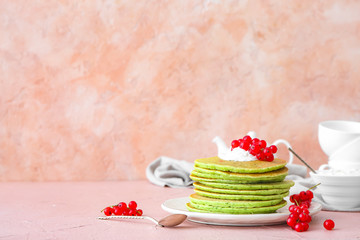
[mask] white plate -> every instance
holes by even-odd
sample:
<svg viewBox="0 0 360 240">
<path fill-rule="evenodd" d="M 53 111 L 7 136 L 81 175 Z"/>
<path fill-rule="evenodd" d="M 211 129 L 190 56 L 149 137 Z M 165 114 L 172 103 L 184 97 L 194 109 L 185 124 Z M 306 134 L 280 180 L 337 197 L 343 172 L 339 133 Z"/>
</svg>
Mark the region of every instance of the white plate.
<svg viewBox="0 0 360 240">
<path fill-rule="evenodd" d="M 292 204 L 288 202 L 287 206 L 282 208 L 278 209 L 276 213 L 266 214 L 223 214 L 209 213 L 191 212 L 187 210 L 186 205 L 189 201 L 189 197 L 170 199 L 166 201 L 162 204 L 162 208 L 166 211 L 173 214 L 184 214 L 188 216 L 188 220 L 199 223 L 215 225 L 236 226 L 250 226 L 273 225 L 285 223 L 289 215 L 288 207 Z M 309 210 L 311 215 L 318 213 L 321 209 L 321 205 L 313 201 Z"/>
</svg>

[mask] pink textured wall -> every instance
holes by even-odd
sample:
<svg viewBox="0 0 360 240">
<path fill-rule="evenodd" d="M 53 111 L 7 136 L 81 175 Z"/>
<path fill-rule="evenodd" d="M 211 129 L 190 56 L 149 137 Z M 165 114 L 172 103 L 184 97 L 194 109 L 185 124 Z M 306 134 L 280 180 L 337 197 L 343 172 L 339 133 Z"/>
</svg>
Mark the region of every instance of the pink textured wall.
<svg viewBox="0 0 360 240">
<path fill-rule="evenodd" d="M 261 138 L 271 141 L 281 138 L 289 140 L 300 155 L 316 168 L 327 160 L 317 141 L 317 126 L 320 121 L 334 119 L 360 120 L 360 1 L 303 1 L 92 1 L 1 1 L 0 6 L 0 181 L 27 180 L 95 180 L 138 179 L 145 178 L 145 167 L 160 155 L 191 161 L 199 157 L 214 156 L 217 151 L 211 140 L 217 134 L 228 142 L 245 134 L 250 130 L 255 130 Z"/>
</svg>

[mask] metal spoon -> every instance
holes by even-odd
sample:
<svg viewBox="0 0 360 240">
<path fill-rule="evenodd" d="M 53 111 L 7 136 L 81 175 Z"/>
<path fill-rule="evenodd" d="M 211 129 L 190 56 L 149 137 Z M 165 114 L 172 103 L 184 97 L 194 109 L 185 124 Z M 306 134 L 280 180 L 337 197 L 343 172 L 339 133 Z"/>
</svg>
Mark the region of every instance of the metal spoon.
<svg viewBox="0 0 360 240">
<path fill-rule="evenodd" d="M 99 217 L 97 218 L 101 220 L 116 219 L 145 219 L 149 220 L 162 227 L 173 227 L 178 225 L 185 221 L 187 217 L 187 215 L 181 214 L 174 214 L 167 216 L 158 221 L 155 219 L 151 217 L 147 216 L 111 216 Z"/>
<path fill-rule="evenodd" d="M 287 149 L 290 151 L 301 161 L 314 173 L 316 173 L 316 172 L 313 168 L 309 167 L 311 166 L 307 164 L 309 163 L 307 163 L 296 153 L 295 153 L 293 149 L 289 148 Z"/>
</svg>

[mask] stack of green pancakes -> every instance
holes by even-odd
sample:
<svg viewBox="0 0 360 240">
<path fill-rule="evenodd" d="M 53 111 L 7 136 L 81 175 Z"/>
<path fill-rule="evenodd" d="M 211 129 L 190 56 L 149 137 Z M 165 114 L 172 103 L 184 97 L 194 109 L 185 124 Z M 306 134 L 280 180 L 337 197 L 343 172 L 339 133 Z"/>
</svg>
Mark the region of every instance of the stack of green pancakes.
<svg viewBox="0 0 360 240">
<path fill-rule="evenodd" d="M 289 194 L 289 189 L 295 184 L 292 181 L 284 180 L 287 175 L 288 171 L 285 160 L 275 159 L 271 162 L 265 161 L 227 161 L 223 160 L 218 157 L 197 159 L 190 177 L 194 181 L 195 193 L 190 196 L 190 202 L 186 204 L 189 211 L 211 213 L 242 214 L 252 214 L 273 213 L 278 209 L 286 205 L 284 198 Z"/>
</svg>

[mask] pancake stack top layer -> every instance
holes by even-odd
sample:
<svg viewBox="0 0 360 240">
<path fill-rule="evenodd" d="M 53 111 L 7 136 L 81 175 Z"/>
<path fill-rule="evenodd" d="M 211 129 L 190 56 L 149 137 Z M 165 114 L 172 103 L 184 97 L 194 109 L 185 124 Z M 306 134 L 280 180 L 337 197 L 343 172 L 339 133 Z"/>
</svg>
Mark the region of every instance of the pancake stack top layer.
<svg viewBox="0 0 360 240">
<path fill-rule="evenodd" d="M 217 213 L 240 214 L 271 213 L 286 205 L 286 201 L 283 198 L 289 194 L 289 188 L 295 184 L 291 181 L 284 181 L 288 171 L 286 167 L 286 161 L 280 159 L 276 159 L 271 162 L 257 160 L 244 162 L 240 161 L 227 161 L 223 160 L 218 157 L 210 157 L 212 158 L 197 159 L 193 170 L 190 176 L 194 181 L 195 193 L 190 196 L 190 201 L 187 205 L 188 211 Z"/>
</svg>

